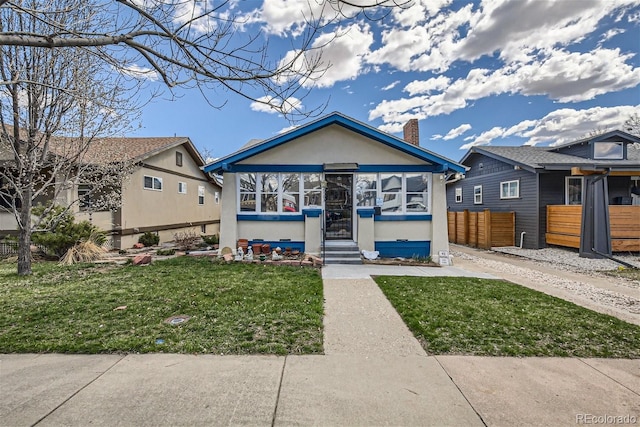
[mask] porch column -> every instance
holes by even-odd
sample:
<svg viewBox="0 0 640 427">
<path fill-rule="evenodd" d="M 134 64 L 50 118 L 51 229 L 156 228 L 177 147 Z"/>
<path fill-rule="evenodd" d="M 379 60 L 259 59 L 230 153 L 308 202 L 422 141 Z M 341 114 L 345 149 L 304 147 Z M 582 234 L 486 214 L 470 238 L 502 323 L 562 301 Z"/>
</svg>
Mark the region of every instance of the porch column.
<svg viewBox="0 0 640 427">
<path fill-rule="evenodd" d="M 222 189 L 221 204 L 220 240 L 219 247 L 221 248 L 228 247 L 232 249 L 237 249 L 236 245 L 237 241 L 237 198 L 239 197 L 236 182 L 236 175 L 233 173 L 226 172 L 223 174 L 224 184 Z"/>
<path fill-rule="evenodd" d="M 357 211 L 358 223 L 357 242 L 360 250 L 375 251 L 375 246 L 374 209 L 358 209 Z"/>
<path fill-rule="evenodd" d="M 579 256 L 586 258 L 605 258 L 592 250 L 606 255 L 611 256 L 612 252 L 610 233 L 609 206 L 608 205 L 608 188 L 606 175 L 588 175 L 584 177 L 584 198 L 582 208 L 582 222 L 580 244 Z"/>
<path fill-rule="evenodd" d="M 430 248 L 431 252 L 431 256 L 434 261 L 437 261 L 439 251 L 449 251 L 448 231 L 447 220 L 446 190 L 444 174 L 432 174 L 432 202 L 431 211 L 432 215 L 431 228 L 431 235 L 432 235 Z"/>
<path fill-rule="evenodd" d="M 321 241 L 322 243 L 321 235 L 322 231 L 321 227 L 322 211 L 321 209 L 306 209 L 302 211 L 305 218 L 305 252 L 306 254 L 319 256 L 321 252 Z"/>
</svg>

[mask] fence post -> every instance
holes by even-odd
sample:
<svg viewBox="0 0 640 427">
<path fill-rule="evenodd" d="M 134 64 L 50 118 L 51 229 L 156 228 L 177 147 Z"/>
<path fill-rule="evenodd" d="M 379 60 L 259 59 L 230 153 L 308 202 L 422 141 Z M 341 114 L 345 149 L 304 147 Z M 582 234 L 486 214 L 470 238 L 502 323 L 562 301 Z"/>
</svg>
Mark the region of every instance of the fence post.
<svg viewBox="0 0 640 427">
<path fill-rule="evenodd" d="M 463 244 L 467 245 L 469 242 L 469 211 L 470 210 L 466 209 L 463 212 L 463 224 L 464 230 L 463 237 L 464 241 Z"/>
<path fill-rule="evenodd" d="M 491 216 L 491 212 L 488 208 L 484 210 L 485 232 L 485 240 L 486 241 L 482 242 L 484 250 L 485 249 L 490 249 L 492 244 L 492 237 Z"/>
</svg>

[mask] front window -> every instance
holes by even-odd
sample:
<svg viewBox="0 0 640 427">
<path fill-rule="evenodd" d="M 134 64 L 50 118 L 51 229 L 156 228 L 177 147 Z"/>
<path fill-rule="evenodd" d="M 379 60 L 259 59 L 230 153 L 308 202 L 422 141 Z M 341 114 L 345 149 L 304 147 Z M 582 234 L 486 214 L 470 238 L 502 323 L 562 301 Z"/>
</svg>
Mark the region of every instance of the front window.
<svg viewBox="0 0 640 427">
<path fill-rule="evenodd" d="M 240 202 L 240 212 L 257 212 L 257 207 L 256 203 L 257 197 L 257 193 L 256 180 L 257 174 L 253 173 L 241 173 L 239 176 Z"/>
<path fill-rule="evenodd" d="M 302 174 L 304 197 L 304 206 L 315 207 L 322 207 L 322 175 L 318 173 L 304 173 Z"/>
<path fill-rule="evenodd" d="M 178 182 L 178 193 L 182 194 L 186 194 L 187 192 L 187 184 L 184 182 Z"/>
<path fill-rule="evenodd" d="M 183 157 L 182 153 L 177 151 L 175 154 L 176 158 L 176 165 L 180 167 L 183 165 Z"/>
<path fill-rule="evenodd" d="M 406 212 L 426 212 L 428 209 L 428 175 L 421 173 L 405 173 L 406 205 L 405 203 Z"/>
<path fill-rule="evenodd" d="M 266 212 L 273 213 L 278 212 L 278 192 L 279 188 L 278 183 L 278 174 L 274 173 L 266 173 L 261 175 L 261 212 Z"/>
<path fill-rule="evenodd" d="M 376 205 L 377 191 L 377 174 L 369 173 L 371 174 L 359 174 L 356 176 L 355 183 L 356 205 L 358 207 L 372 207 Z"/>
<path fill-rule="evenodd" d="M 582 199 L 583 177 L 566 177 L 565 186 L 565 203 L 568 205 L 582 205 Z"/>
<path fill-rule="evenodd" d="M 238 173 L 239 201 L 239 213 L 265 213 L 276 214 L 299 213 L 302 207 L 323 207 L 323 174 L 319 173 Z M 388 214 L 429 213 L 429 197 L 430 173 L 364 173 L 355 175 L 355 202 L 357 207 L 368 207 L 381 206 L 382 212 Z"/>
<path fill-rule="evenodd" d="M 504 199 L 519 198 L 519 183 L 518 179 L 513 181 L 500 182 L 500 198 Z"/>
<path fill-rule="evenodd" d="M 281 204 L 283 212 L 299 212 L 300 186 L 300 174 L 296 173 L 285 173 L 281 175 L 282 185 L 282 202 Z"/>
<path fill-rule="evenodd" d="M 605 141 L 601 142 L 594 142 L 594 159 L 623 159 L 624 152 L 623 151 L 623 143 L 620 141 Z"/>
<path fill-rule="evenodd" d="M 474 204 L 482 204 L 482 186 L 480 185 L 476 186 L 474 186 Z"/>
</svg>

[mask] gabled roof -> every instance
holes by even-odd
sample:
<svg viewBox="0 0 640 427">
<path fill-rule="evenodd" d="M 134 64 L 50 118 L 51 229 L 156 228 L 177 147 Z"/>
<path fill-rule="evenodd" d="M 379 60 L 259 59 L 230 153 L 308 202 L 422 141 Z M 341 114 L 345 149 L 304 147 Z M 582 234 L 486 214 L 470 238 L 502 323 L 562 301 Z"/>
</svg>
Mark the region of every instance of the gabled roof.
<svg viewBox="0 0 640 427">
<path fill-rule="evenodd" d="M 551 163 L 566 164 L 574 163 L 577 159 L 586 160 L 575 156 L 551 152 L 542 147 L 520 146 L 478 146 L 471 149 L 460 162 L 464 163 L 469 156 L 474 153 L 482 154 L 492 158 L 516 165 L 533 172 L 534 170 L 543 168 L 543 164 Z"/>
<path fill-rule="evenodd" d="M 582 144 L 588 142 L 596 142 L 606 140 L 612 137 L 620 137 L 628 140 L 632 143 L 640 143 L 640 138 L 626 132 L 619 130 L 613 130 L 597 135 L 593 136 L 589 136 L 576 140 L 561 144 L 556 145 L 548 148 L 551 149 L 556 149 L 569 147 L 575 145 Z"/>
<path fill-rule="evenodd" d="M 357 121 L 338 112 L 334 112 L 328 115 L 270 139 L 247 145 L 238 151 L 207 165 L 202 169 L 206 172 L 219 173 L 232 167 L 232 165 L 311 133 L 331 125 L 337 125 L 357 133 L 426 162 L 441 166 L 446 170 L 463 173 L 466 169 L 461 164 L 409 143 L 392 135 L 380 131 L 364 123 Z"/>
<path fill-rule="evenodd" d="M 200 154 L 188 137 L 136 137 L 104 138 L 96 137 L 92 141 L 80 161 L 84 163 L 101 162 L 115 162 L 125 160 L 129 161 L 140 162 L 164 151 L 183 145 L 200 168 L 205 162 Z M 50 142 L 49 149 L 52 154 L 64 157 L 75 156 L 79 150 L 74 150 L 74 145 L 79 143 L 76 138 L 52 136 Z M 13 126 L 5 125 L 8 134 L 13 132 Z M 21 138 L 26 138 L 26 133 L 21 128 L 20 132 Z"/>
<path fill-rule="evenodd" d="M 119 160 L 132 160 L 137 162 L 145 160 L 164 151 L 183 145 L 192 157 L 198 166 L 203 166 L 205 163 L 198 151 L 188 137 L 127 137 L 123 138 L 96 138 L 91 144 L 87 153 L 87 158 L 99 156 L 111 158 L 116 161 Z"/>
<path fill-rule="evenodd" d="M 484 155 L 522 168 L 531 172 L 538 170 L 568 170 L 573 167 L 592 168 L 603 169 L 601 168 L 619 169 L 640 168 L 640 139 L 623 131 L 612 131 L 594 137 L 584 138 L 561 145 L 550 147 L 512 146 L 477 146 L 470 149 L 461 160 L 460 163 L 464 164 L 471 155 L 476 154 Z M 627 150 L 627 160 L 596 159 L 596 160 L 568 154 L 558 153 L 557 149 L 588 142 L 605 140 L 617 136 L 622 137 L 628 141 Z"/>
</svg>

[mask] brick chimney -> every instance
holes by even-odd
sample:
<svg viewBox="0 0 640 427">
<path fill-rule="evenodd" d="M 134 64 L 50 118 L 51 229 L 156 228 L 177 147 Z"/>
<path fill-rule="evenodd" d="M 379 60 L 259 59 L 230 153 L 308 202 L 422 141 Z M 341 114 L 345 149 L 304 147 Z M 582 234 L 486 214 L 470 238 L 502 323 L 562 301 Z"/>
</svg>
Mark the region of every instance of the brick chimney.
<svg viewBox="0 0 640 427">
<path fill-rule="evenodd" d="M 419 128 L 417 119 L 411 119 L 403 126 L 403 137 L 405 141 L 409 143 L 414 145 L 419 146 Z"/>
</svg>

